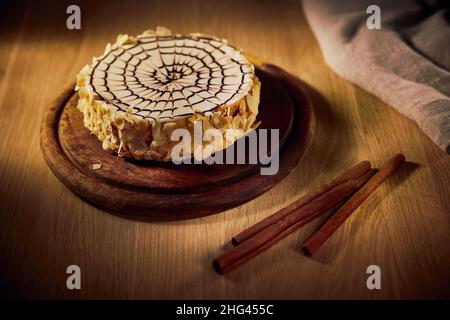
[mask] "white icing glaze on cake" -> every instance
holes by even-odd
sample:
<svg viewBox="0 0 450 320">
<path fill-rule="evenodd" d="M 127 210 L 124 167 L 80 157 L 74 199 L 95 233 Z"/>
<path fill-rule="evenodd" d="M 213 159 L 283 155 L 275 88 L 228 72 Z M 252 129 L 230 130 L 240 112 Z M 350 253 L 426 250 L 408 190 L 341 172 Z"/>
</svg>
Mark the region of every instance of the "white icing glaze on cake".
<svg viewBox="0 0 450 320">
<path fill-rule="evenodd" d="M 136 44 L 128 44 L 116 47 L 110 51 L 93 65 L 93 70 L 89 82 L 95 94 L 119 109 L 125 111 L 129 108 L 133 108 L 132 114 L 145 118 L 164 120 L 190 116 L 197 112 L 203 113 L 225 104 L 232 104 L 244 96 L 249 91 L 254 73 L 253 65 L 249 63 L 241 53 L 224 42 L 199 35 L 195 36 L 169 35 L 161 36 L 155 35 L 138 35 Z"/>
</svg>

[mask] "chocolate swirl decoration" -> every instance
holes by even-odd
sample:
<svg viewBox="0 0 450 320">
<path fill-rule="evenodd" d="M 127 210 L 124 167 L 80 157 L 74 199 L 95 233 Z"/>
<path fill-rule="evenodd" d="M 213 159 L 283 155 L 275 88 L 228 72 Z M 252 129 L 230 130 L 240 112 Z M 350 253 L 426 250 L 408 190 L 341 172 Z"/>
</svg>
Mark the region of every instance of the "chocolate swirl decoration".
<svg viewBox="0 0 450 320">
<path fill-rule="evenodd" d="M 94 92 L 103 100 L 121 110 L 126 111 L 132 106 L 132 114 L 145 118 L 164 120 L 173 120 L 191 115 L 195 113 L 204 113 L 222 105 L 231 105 L 246 95 L 251 88 L 254 75 L 254 68 L 239 51 L 222 41 L 205 37 L 176 35 L 164 36 L 138 36 L 136 44 L 126 44 L 115 48 L 99 59 L 93 66 L 92 74 L 89 82 Z"/>
</svg>

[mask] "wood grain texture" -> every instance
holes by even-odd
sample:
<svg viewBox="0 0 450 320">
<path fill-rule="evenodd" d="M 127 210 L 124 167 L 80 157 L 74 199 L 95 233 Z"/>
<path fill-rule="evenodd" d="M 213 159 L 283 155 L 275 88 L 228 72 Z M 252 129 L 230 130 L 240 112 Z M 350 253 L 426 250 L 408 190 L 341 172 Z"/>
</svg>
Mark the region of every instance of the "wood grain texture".
<svg viewBox="0 0 450 320">
<path fill-rule="evenodd" d="M 325 65 L 318 45 L 306 22 L 299 3 L 295 1 L 226 1 L 134 2 L 125 6 L 120 0 L 105 3 L 79 2 L 82 12 L 82 31 L 70 31 L 65 28 L 65 9 L 70 3 L 62 0 L 52 4 L 11 2 L 1 10 L 0 81 L 0 175 L 0 284 L 2 296 L 42 298 L 286 298 L 435 298 L 450 297 L 450 159 L 422 133 L 415 124 L 370 94 L 338 77 Z M 82 201 L 65 187 L 47 168 L 39 147 L 39 125 L 49 104 L 74 78 L 79 69 L 104 48 L 120 31 L 135 34 L 155 25 L 164 25 L 180 33 L 198 31 L 226 38 L 232 43 L 295 74 L 307 84 L 317 109 L 317 134 L 301 165 L 269 192 L 240 207 L 215 215 L 193 220 L 151 223 L 134 221 L 108 214 Z M 396 152 L 402 152 L 409 162 L 394 176 L 384 183 L 344 224 L 312 260 L 300 254 L 301 243 L 319 226 L 319 220 L 295 233 L 252 261 L 224 277 L 216 275 L 210 263 L 233 235 L 279 209 L 314 187 L 331 179 L 338 171 L 364 159 L 370 159 L 375 166 L 380 166 Z M 77 263 L 82 269 L 82 291 L 66 290 L 66 266 Z M 382 273 L 382 290 L 367 290 L 366 285 L 366 267 L 372 264 L 380 265 Z"/>
<path fill-rule="evenodd" d="M 265 163 L 237 164 L 237 147 L 233 144 L 234 164 L 192 165 L 194 164 L 176 165 L 170 162 L 131 161 L 127 159 L 118 157 L 102 149 L 100 141 L 84 127 L 82 114 L 77 108 L 78 95 L 73 93 L 73 85 L 52 104 L 43 120 L 41 130 L 41 146 L 45 160 L 56 176 L 75 193 L 93 205 L 129 216 L 166 220 L 200 217 L 229 209 L 245 203 L 262 194 L 274 186 L 294 169 L 311 142 L 315 127 L 315 121 L 311 99 L 301 85 L 301 81 L 279 68 L 268 65 L 269 72 L 264 70 L 265 65 L 256 68 L 262 91 L 257 120 L 262 122 L 258 130 L 278 130 L 279 140 L 275 142 L 266 137 L 267 146 L 265 150 L 251 150 L 248 143 L 245 148 L 245 159 L 249 159 L 250 152 L 256 153 L 261 159 L 277 152 L 278 156 L 271 165 L 278 174 L 262 175 L 259 170 Z M 101 164 L 100 170 L 92 170 L 95 163 Z"/>
</svg>

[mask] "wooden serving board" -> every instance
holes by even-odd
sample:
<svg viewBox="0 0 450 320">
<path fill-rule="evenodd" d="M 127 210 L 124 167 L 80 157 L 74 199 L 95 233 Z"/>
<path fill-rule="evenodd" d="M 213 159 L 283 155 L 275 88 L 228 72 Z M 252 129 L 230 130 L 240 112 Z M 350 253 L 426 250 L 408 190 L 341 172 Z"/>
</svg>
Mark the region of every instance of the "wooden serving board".
<svg viewBox="0 0 450 320">
<path fill-rule="evenodd" d="M 259 171 L 260 164 L 190 164 L 176 165 L 170 162 L 164 163 L 153 161 L 136 161 L 118 157 L 111 152 L 104 151 L 98 139 L 83 126 L 81 113 L 76 109 L 77 97 L 72 88 L 62 95 L 46 114 L 41 130 L 41 147 L 45 158 L 51 170 L 64 184 L 83 199 L 94 205 L 122 215 L 163 219 L 176 219 L 197 217 L 214 213 L 240 205 L 256 197 L 269 189 L 284 177 L 296 166 L 310 141 L 315 127 L 315 123 L 311 101 L 303 89 L 299 80 L 276 66 L 264 64 L 257 67 L 256 72 L 262 84 L 258 119 L 262 122 L 259 129 L 279 129 L 280 140 L 279 145 L 269 144 L 268 153 L 276 147 L 280 148 L 279 170 L 276 175 L 261 175 Z M 100 170 L 93 170 L 92 164 L 101 163 Z"/>
</svg>

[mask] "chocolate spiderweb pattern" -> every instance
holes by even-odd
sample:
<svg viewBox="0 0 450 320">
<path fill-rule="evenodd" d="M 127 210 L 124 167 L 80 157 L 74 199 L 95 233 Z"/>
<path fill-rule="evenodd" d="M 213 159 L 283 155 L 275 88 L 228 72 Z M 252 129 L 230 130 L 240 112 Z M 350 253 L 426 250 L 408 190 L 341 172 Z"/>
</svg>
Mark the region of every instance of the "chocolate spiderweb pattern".
<svg viewBox="0 0 450 320">
<path fill-rule="evenodd" d="M 164 120 L 185 117 L 197 112 L 203 113 L 225 104 L 229 105 L 237 101 L 248 93 L 251 87 L 254 74 L 254 68 L 239 51 L 221 41 L 208 38 L 175 35 L 171 36 L 138 36 L 136 44 L 126 44 L 113 49 L 95 63 L 89 83 L 95 93 L 105 101 L 119 109 L 125 111 L 132 107 L 132 114 L 145 118 Z"/>
</svg>

